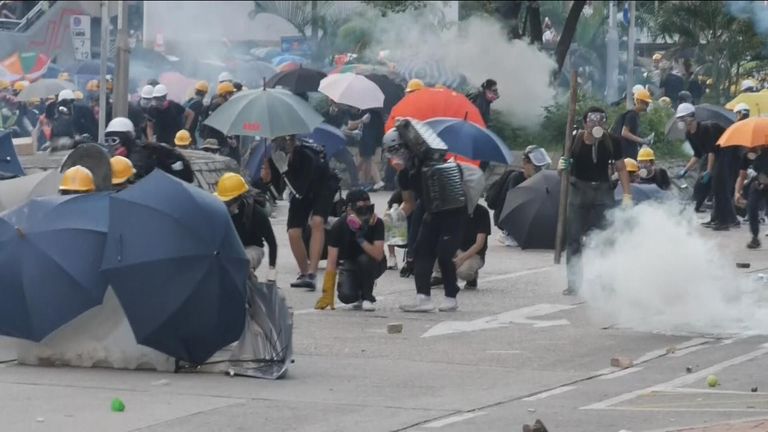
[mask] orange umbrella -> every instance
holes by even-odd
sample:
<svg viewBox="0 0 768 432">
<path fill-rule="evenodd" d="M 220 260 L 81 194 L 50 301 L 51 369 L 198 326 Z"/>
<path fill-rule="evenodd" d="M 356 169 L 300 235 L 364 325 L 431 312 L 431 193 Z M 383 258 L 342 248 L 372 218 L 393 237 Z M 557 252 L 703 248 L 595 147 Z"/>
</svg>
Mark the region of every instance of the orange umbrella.
<svg viewBox="0 0 768 432">
<path fill-rule="evenodd" d="M 425 88 L 408 94 L 399 102 L 393 108 L 386 124 L 386 131 L 394 127 L 395 119 L 399 117 L 408 117 L 424 121 L 432 118 L 443 117 L 463 119 L 484 128 L 486 125 L 477 107 L 462 94 L 448 89 Z"/>
<path fill-rule="evenodd" d="M 751 148 L 768 145 L 768 117 L 753 117 L 748 119 L 736 122 L 727 129 L 716 143 L 722 147 L 735 146 L 741 146 Z"/>
</svg>

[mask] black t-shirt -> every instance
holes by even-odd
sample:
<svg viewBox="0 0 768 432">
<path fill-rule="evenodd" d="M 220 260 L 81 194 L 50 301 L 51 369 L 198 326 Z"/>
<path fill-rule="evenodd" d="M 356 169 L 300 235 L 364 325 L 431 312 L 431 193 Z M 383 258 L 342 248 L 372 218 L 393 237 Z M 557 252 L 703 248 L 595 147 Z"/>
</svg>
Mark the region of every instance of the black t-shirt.
<svg viewBox="0 0 768 432">
<path fill-rule="evenodd" d="M 491 229 L 490 213 L 487 208 L 479 204 L 477 204 L 471 216 L 470 217 L 462 238 L 462 242 L 460 248 L 465 251 L 472 247 L 476 241 L 477 235 L 482 233 L 490 237 Z M 478 254 L 484 261 L 488 245 L 487 237 L 484 246 L 478 253 Z"/>
<path fill-rule="evenodd" d="M 372 148 L 378 147 L 381 143 L 385 132 L 385 122 L 381 112 L 379 109 L 363 110 L 361 118 L 366 114 L 370 114 L 370 118 L 369 122 L 363 125 L 361 140 L 362 143 Z"/>
<path fill-rule="evenodd" d="M 690 132 L 686 132 L 686 138 L 689 142 L 696 158 L 700 159 L 706 155 L 715 151 L 715 146 L 721 135 L 725 132 L 725 128 L 717 123 L 707 121 L 698 123 L 696 131 L 692 134 Z"/>
<path fill-rule="evenodd" d="M 596 143 L 591 145 L 584 142 L 584 132 L 580 132 L 575 138 L 573 148 L 571 173 L 573 177 L 579 180 L 590 182 L 609 182 L 609 165 L 612 161 L 623 160 L 622 149 L 619 138 L 607 133 Z M 598 145 L 596 149 L 592 146 Z"/>
<path fill-rule="evenodd" d="M 749 152 L 745 152 L 741 157 L 740 166 L 740 170 L 747 171 L 751 166 L 753 170 L 759 174 L 768 174 L 768 151 L 760 151 L 757 155 L 755 159 L 750 159 L 748 156 Z"/>
<path fill-rule="evenodd" d="M 186 105 L 187 109 L 191 110 L 194 114 L 192 122 L 190 126 L 190 132 L 193 133 L 197 130 L 199 123 L 205 107 L 203 103 L 202 99 L 196 97 L 189 100 Z"/>
<path fill-rule="evenodd" d="M 640 118 L 639 114 L 635 109 L 629 110 L 624 114 L 622 129 L 625 127 L 634 135 L 639 136 Z M 621 138 L 623 144 L 631 146 L 633 145 L 637 145 L 636 141 L 632 141 L 621 136 L 622 130 L 619 130 L 618 133 Z"/>
<path fill-rule="evenodd" d="M 258 206 L 253 200 L 254 199 L 249 197 L 239 203 L 238 213 L 232 216 L 232 220 L 238 234 L 244 246 L 256 246 L 264 248 L 265 242 L 269 249 L 269 267 L 275 267 L 277 255 L 277 245 L 273 229 L 270 221 L 265 211 Z"/>
<path fill-rule="evenodd" d="M 355 259 L 365 253 L 361 246 L 357 242 L 355 238 L 355 234 L 348 226 L 346 220 L 346 213 L 332 225 L 328 238 L 328 246 L 339 249 L 338 256 L 339 261 Z M 372 244 L 376 241 L 384 241 L 385 235 L 384 222 L 378 217 L 376 221 L 373 225 L 369 225 L 363 235 L 366 241 Z"/>
<path fill-rule="evenodd" d="M 159 108 L 154 108 L 152 115 L 154 119 L 154 130 L 157 142 L 167 144 L 173 146 L 176 133 L 183 128 L 183 116 L 186 109 L 175 101 L 166 101 L 165 107 Z"/>
<path fill-rule="evenodd" d="M 660 85 L 664 90 L 664 95 L 672 99 L 673 100 L 677 100 L 678 94 L 684 90 L 685 84 L 683 77 L 673 73 L 669 73 L 661 80 Z"/>
<path fill-rule="evenodd" d="M 397 175 L 397 180 L 400 191 L 412 191 L 414 194 L 416 199 L 420 198 L 422 190 L 421 183 L 421 175 L 419 170 L 402 169 Z"/>
<path fill-rule="evenodd" d="M 321 154 L 304 144 L 298 144 L 293 150 L 288 163 L 288 170 L 286 173 L 286 177 L 291 185 L 299 195 L 305 196 L 321 191 L 323 187 L 328 187 L 330 178 L 330 168 L 327 162 L 323 161 Z"/>
</svg>

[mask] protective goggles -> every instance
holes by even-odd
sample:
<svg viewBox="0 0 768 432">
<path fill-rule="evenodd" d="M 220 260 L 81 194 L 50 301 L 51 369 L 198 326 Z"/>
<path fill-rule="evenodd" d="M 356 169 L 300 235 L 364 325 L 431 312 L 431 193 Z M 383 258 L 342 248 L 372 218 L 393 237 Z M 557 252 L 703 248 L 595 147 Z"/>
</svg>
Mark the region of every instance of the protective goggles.
<svg viewBox="0 0 768 432">
<path fill-rule="evenodd" d="M 114 146 L 118 145 L 122 142 L 121 141 L 120 137 L 116 136 L 106 136 L 104 139 L 105 144 L 108 146 Z"/>
<path fill-rule="evenodd" d="M 355 205 L 351 207 L 355 214 L 362 216 L 365 216 L 370 215 L 374 213 L 375 205 L 375 204 L 370 203 L 372 204 Z"/>
<path fill-rule="evenodd" d="M 598 124 L 603 124 L 607 121 L 607 117 L 605 113 L 597 112 L 591 112 L 587 114 L 587 123 Z"/>
</svg>

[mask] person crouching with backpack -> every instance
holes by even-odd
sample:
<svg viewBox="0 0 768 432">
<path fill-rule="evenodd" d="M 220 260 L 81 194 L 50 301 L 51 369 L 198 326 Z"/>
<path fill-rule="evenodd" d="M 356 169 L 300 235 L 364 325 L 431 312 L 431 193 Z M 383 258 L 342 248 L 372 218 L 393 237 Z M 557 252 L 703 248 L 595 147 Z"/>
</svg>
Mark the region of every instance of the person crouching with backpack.
<svg viewBox="0 0 768 432">
<path fill-rule="evenodd" d="M 604 110 L 598 107 L 590 107 L 583 116 L 584 130 L 577 132 L 573 139 L 571 158 L 561 157 L 557 169 L 562 173 L 567 170 L 570 174 L 570 187 L 567 206 L 566 239 L 568 287 L 563 291 L 563 295 L 576 295 L 582 281 L 582 270 L 580 260 L 583 237 L 593 229 L 600 229 L 605 225 L 607 211 L 614 206 L 614 194 L 608 167 L 613 163 L 618 174 L 623 191 L 622 207 L 631 207 L 633 203 L 630 188 L 629 176 L 626 169 L 619 137 L 605 133 L 606 114 Z"/>
<path fill-rule="evenodd" d="M 376 299 L 373 294 L 375 282 L 386 271 L 386 264 L 384 248 L 385 229 L 383 221 L 376 216 L 368 193 L 359 189 L 349 191 L 346 197 L 347 208 L 346 213 L 333 224 L 328 237 L 328 256 L 321 297 L 317 301 L 315 309 L 334 308 L 334 289 L 336 284 L 338 268 L 338 298 L 342 303 L 352 304 L 354 309 L 361 309 L 365 311 L 374 311 Z"/>
</svg>

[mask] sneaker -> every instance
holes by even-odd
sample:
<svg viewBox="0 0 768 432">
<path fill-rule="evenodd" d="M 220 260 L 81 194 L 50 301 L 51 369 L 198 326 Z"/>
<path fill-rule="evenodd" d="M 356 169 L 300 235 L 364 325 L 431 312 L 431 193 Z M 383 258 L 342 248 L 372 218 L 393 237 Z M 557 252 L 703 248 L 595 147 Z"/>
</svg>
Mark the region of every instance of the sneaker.
<svg viewBox="0 0 768 432">
<path fill-rule="evenodd" d="M 759 237 L 753 237 L 746 247 L 749 249 L 757 249 L 761 247 L 761 241 L 757 238 Z"/>
<path fill-rule="evenodd" d="M 570 287 L 567 287 L 562 293 L 563 295 L 568 296 L 573 296 L 577 294 L 577 291 Z"/>
<path fill-rule="evenodd" d="M 371 302 L 367 300 L 366 300 L 362 302 L 362 306 L 361 307 L 363 311 L 369 311 L 367 312 L 375 311 L 376 309 L 374 303 Z"/>
<path fill-rule="evenodd" d="M 400 305 L 400 309 L 405 312 L 431 312 L 435 310 L 435 305 L 431 302 L 431 297 L 421 294 L 417 294 L 416 300 L 415 304 L 410 304 Z"/>
<path fill-rule="evenodd" d="M 443 302 L 439 308 L 439 311 L 444 312 L 452 312 L 457 310 L 458 308 L 458 303 L 456 298 L 452 298 L 446 297 Z"/>
<path fill-rule="evenodd" d="M 384 189 L 385 185 L 386 184 L 382 181 L 380 181 L 372 186 L 372 191 L 379 191 L 383 189 Z"/>
<path fill-rule="evenodd" d="M 465 290 L 476 290 L 478 286 L 478 282 L 476 278 L 475 279 L 469 280 L 466 283 L 464 287 Z"/>
<path fill-rule="evenodd" d="M 295 288 L 301 288 L 302 286 L 303 281 L 307 278 L 305 274 L 299 274 L 296 280 L 295 281 L 290 283 L 290 287 Z"/>
<path fill-rule="evenodd" d="M 716 221 L 711 220 L 701 223 L 702 226 L 708 228 L 710 228 L 716 225 L 718 223 L 714 222 Z"/>
<path fill-rule="evenodd" d="M 731 227 L 731 225 L 725 224 L 719 224 L 711 226 L 711 229 L 714 231 L 729 231 Z"/>
<path fill-rule="evenodd" d="M 363 301 L 361 300 L 356 301 L 358 302 L 353 303 L 350 305 L 352 310 L 362 310 L 363 308 Z"/>
<path fill-rule="evenodd" d="M 397 259 L 397 257 L 393 255 L 388 256 L 387 264 L 387 269 L 390 270 L 398 270 Z"/>
<path fill-rule="evenodd" d="M 432 276 L 430 280 L 430 286 L 433 287 L 439 286 L 443 284 L 443 281 L 441 276 Z"/>
<path fill-rule="evenodd" d="M 508 247 L 517 247 L 518 245 L 516 241 L 508 234 L 504 231 L 503 233 L 498 239 L 499 242 Z"/>
<path fill-rule="evenodd" d="M 315 274 L 308 274 L 300 277 L 294 282 L 291 285 L 291 287 L 296 288 L 304 288 L 310 291 L 315 291 L 316 289 L 315 278 Z"/>
</svg>

